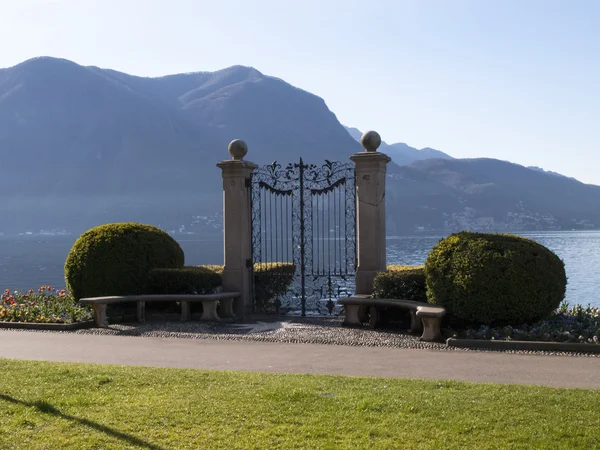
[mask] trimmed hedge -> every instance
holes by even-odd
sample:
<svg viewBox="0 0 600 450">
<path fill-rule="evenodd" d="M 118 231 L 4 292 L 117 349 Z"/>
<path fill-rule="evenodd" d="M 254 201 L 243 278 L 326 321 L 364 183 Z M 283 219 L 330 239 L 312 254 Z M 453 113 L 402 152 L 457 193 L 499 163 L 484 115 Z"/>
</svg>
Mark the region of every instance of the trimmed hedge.
<svg viewBox="0 0 600 450">
<path fill-rule="evenodd" d="M 154 269 L 150 271 L 147 293 L 152 294 L 168 294 L 209 293 L 219 291 L 222 285 L 222 273 L 225 266 L 219 265 L 206 265 L 202 266 L 185 267 L 180 269 Z M 295 272 L 295 265 L 291 263 L 262 263 L 254 265 L 255 309 L 260 312 L 274 312 L 277 308 L 276 302 L 279 297 L 287 292 L 293 280 Z"/>
<path fill-rule="evenodd" d="M 273 312 L 277 311 L 277 301 L 279 297 L 287 292 L 292 282 L 295 273 L 296 267 L 293 263 L 255 263 L 253 267 L 254 275 L 254 309 L 258 312 Z M 225 266 L 219 265 L 211 265 L 199 267 L 210 271 L 218 275 L 219 279 Z"/>
<path fill-rule="evenodd" d="M 517 325 L 542 319 L 550 315 L 564 299 L 567 281 L 563 261 L 549 249 L 532 240 L 508 234 L 489 234 L 469 232 L 459 232 L 439 241 L 428 256 L 425 266 L 428 302 L 445 307 L 452 318 L 462 323 L 483 324 L 504 324 Z"/>
<path fill-rule="evenodd" d="M 80 236 L 73 246 L 65 262 L 65 279 L 68 291 L 76 299 L 99 296 L 142 294 L 147 285 L 149 271 L 155 268 L 182 268 L 184 263 L 184 253 L 180 246 L 170 235 L 156 227 L 132 222 L 107 224 L 90 229 Z"/>
<path fill-rule="evenodd" d="M 187 267 L 172 269 L 164 268 L 152 269 L 149 274 L 149 279 L 146 293 L 151 294 L 208 294 L 216 292 L 220 289 L 222 282 L 220 271 L 217 269 L 221 266 L 216 266 L 216 271 L 210 266 L 199 266 L 197 267 Z"/>
<path fill-rule="evenodd" d="M 374 298 L 404 299 L 422 302 L 427 302 L 425 274 L 424 266 L 408 266 L 390 265 L 385 272 L 378 273 L 374 280 Z"/>
<path fill-rule="evenodd" d="M 258 312 L 274 312 L 278 311 L 278 306 L 277 302 L 278 298 L 287 292 L 293 280 L 296 268 L 293 263 L 258 263 L 254 265 L 254 290 L 255 300 L 254 309 Z"/>
</svg>

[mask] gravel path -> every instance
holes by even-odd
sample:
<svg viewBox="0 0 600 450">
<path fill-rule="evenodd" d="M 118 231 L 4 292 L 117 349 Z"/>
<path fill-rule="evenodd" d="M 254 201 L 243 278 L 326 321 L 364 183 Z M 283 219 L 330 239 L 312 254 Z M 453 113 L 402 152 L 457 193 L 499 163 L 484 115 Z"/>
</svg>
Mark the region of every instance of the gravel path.
<svg viewBox="0 0 600 450">
<path fill-rule="evenodd" d="M 282 319 L 266 318 L 258 318 L 253 321 L 222 323 L 205 323 L 197 321 L 181 322 L 177 319 L 167 320 L 163 319 L 151 319 L 145 324 L 132 323 L 120 324 L 111 324 L 108 329 L 95 328 L 59 332 L 77 334 L 173 338 L 178 339 L 205 339 L 221 341 L 232 340 L 244 341 L 290 343 L 338 345 L 361 347 L 378 347 L 416 349 L 423 349 L 460 352 L 475 351 L 547 355 L 600 357 L 600 354 L 561 352 L 465 349 L 448 346 L 444 343 L 426 342 L 419 341 L 419 337 L 401 329 L 372 330 L 367 328 L 356 328 L 342 327 L 342 318 L 309 318 L 291 317 Z"/>
<path fill-rule="evenodd" d="M 115 324 L 106 329 L 93 328 L 74 331 L 80 334 L 94 334 L 195 339 L 234 340 L 245 340 L 261 342 L 302 343 L 337 345 L 433 349 L 443 350 L 448 348 L 444 343 L 420 342 L 419 337 L 397 330 L 377 330 L 342 327 L 342 318 L 311 318 L 307 319 L 295 318 L 274 321 L 273 318 L 251 322 L 222 324 L 194 322 L 150 322 L 143 324 Z"/>
</svg>

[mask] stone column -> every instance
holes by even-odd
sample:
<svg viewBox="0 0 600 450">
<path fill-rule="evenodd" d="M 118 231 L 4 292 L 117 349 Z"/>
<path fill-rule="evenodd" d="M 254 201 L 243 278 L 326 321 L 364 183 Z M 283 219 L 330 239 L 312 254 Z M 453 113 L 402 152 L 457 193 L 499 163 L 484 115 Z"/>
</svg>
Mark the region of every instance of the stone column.
<svg viewBox="0 0 600 450">
<path fill-rule="evenodd" d="M 356 153 L 349 158 L 355 163 L 357 207 L 357 251 L 358 265 L 356 275 L 355 294 L 372 294 L 374 277 L 379 272 L 386 270 L 386 226 L 385 203 L 386 166 L 392 158 L 377 151 L 381 141 L 379 134 L 373 131 L 368 131 L 361 137 L 361 143 L 365 149 L 365 152 Z"/>
<path fill-rule="evenodd" d="M 223 183 L 224 219 L 224 270 L 222 275 L 223 291 L 234 292 L 240 292 L 241 297 L 234 302 L 234 313 L 240 318 L 252 312 L 252 273 L 251 269 L 252 257 L 251 211 L 251 199 L 250 182 L 253 171 L 258 165 L 242 160 L 248 150 L 245 142 L 241 140 L 234 140 L 229 145 L 228 149 L 232 159 L 223 161 L 216 165 L 222 170 Z"/>
</svg>

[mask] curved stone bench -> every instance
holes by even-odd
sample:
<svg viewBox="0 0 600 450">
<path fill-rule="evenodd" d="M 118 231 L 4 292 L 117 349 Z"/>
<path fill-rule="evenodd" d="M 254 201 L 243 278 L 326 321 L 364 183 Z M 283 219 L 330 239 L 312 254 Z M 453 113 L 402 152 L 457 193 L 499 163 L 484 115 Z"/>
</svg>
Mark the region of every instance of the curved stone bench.
<svg viewBox="0 0 600 450">
<path fill-rule="evenodd" d="M 94 310 L 96 326 L 104 328 L 108 327 L 108 321 L 106 313 L 107 305 L 112 304 L 135 302 L 137 303 L 137 320 L 142 323 L 145 322 L 145 304 L 148 302 L 159 302 L 172 301 L 181 303 L 181 320 L 185 321 L 189 320 L 190 314 L 190 303 L 195 302 L 202 302 L 203 310 L 201 320 L 206 321 L 219 321 L 221 319 L 217 313 L 217 302 L 219 302 L 221 309 L 221 315 L 224 317 L 234 317 L 233 310 L 233 301 L 240 296 L 240 292 L 224 292 L 216 294 L 190 294 L 172 295 L 174 294 L 160 295 L 157 294 L 147 295 L 112 296 L 83 298 L 78 301 L 83 304 L 91 304 Z"/>
<path fill-rule="evenodd" d="M 337 300 L 337 303 L 344 306 L 345 314 L 344 325 L 362 325 L 362 323 L 368 321 L 370 328 L 376 328 L 381 322 L 381 314 L 382 310 L 390 307 L 410 310 L 411 316 L 411 330 L 415 332 L 422 332 L 421 340 L 426 341 L 438 341 L 442 339 L 440 327 L 442 318 L 446 312 L 445 308 L 421 302 L 401 299 L 385 299 L 373 298 L 369 295 L 355 295 L 350 297 Z"/>
</svg>

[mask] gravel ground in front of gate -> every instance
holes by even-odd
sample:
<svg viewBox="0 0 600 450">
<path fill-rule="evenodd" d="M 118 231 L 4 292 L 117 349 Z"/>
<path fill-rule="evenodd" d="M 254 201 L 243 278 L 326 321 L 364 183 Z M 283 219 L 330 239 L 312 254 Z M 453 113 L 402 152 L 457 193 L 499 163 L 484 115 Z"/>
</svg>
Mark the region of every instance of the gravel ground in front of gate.
<svg viewBox="0 0 600 450">
<path fill-rule="evenodd" d="M 24 332 L 51 332 L 82 334 L 190 339 L 234 340 L 281 343 L 297 343 L 402 348 L 425 349 L 447 351 L 488 351 L 512 353 L 581 356 L 600 356 L 600 354 L 587 354 L 568 352 L 558 352 L 519 350 L 479 350 L 451 347 L 444 343 L 419 341 L 419 335 L 410 334 L 402 325 L 391 328 L 373 330 L 368 328 L 352 328 L 342 326 L 342 317 L 283 317 L 277 319 L 271 316 L 242 321 L 216 323 L 208 323 L 196 321 L 180 322 L 175 315 L 168 317 L 162 316 L 148 318 L 146 323 L 132 323 L 112 324 L 107 328 L 92 328 L 73 331 L 54 331 L 28 330 Z"/>
<path fill-rule="evenodd" d="M 198 339 L 233 340 L 246 340 L 263 342 L 304 343 L 339 345 L 445 349 L 446 345 L 442 343 L 421 342 L 418 336 L 409 334 L 406 330 L 399 329 L 374 330 L 367 328 L 351 328 L 342 326 L 342 318 L 305 318 L 293 317 L 276 319 L 268 317 L 252 321 L 221 323 L 205 323 L 192 321 L 188 322 L 151 320 L 144 323 L 111 324 L 108 329 L 93 328 L 74 331 L 79 334 L 91 334 Z"/>
<path fill-rule="evenodd" d="M 214 323 L 208 323 L 196 321 L 180 322 L 177 315 L 148 316 L 146 323 L 128 323 L 112 324 L 107 328 L 93 328 L 70 331 L 28 330 L 17 330 L 22 332 L 63 333 L 144 337 L 154 337 L 184 339 L 234 340 L 281 343 L 296 343 L 399 348 L 426 349 L 444 351 L 487 351 L 524 354 L 600 357 L 600 354 L 550 351 L 516 350 L 489 350 L 449 347 L 444 343 L 419 341 L 419 335 L 410 334 L 402 325 L 391 328 L 373 330 L 366 327 L 360 328 L 342 327 L 342 317 L 289 317 L 275 318 L 271 316 L 242 321 Z"/>
</svg>

